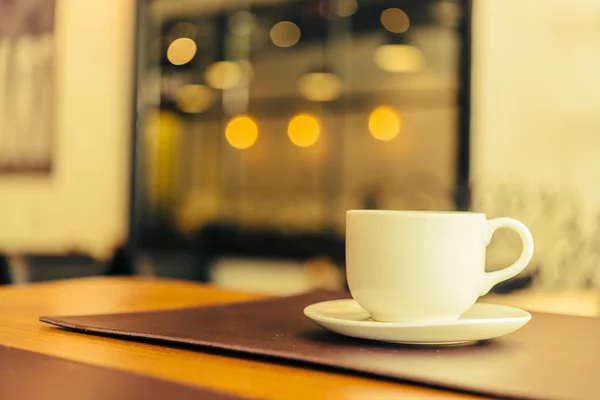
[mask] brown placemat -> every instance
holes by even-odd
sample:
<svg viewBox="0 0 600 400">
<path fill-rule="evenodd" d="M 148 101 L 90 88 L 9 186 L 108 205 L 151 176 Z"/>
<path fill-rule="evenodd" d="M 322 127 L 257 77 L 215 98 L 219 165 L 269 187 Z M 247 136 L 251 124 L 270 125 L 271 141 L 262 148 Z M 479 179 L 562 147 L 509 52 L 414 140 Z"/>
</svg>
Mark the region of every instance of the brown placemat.
<svg viewBox="0 0 600 400">
<path fill-rule="evenodd" d="M 151 400 L 155 399 L 186 400 L 208 399 L 215 400 L 233 400 L 242 398 L 234 395 L 230 395 L 206 389 L 141 375 L 77 362 L 10 347 L 0 346 L 0 399 L 15 400 L 38 400 L 42 399 L 73 400 Z"/>
<path fill-rule="evenodd" d="M 344 337 L 324 330 L 303 315 L 303 307 L 319 301 L 348 297 L 347 294 L 319 291 L 296 296 L 248 302 L 151 312 L 90 316 L 42 317 L 41 321 L 89 333 L 105 333 L 133 338 L 156 339 L 286 359 L 427 385 L 503 398 L 560 399 L 600 399 L 600 319 L 538 313 L 534 313 L 531 322 L 513 334 L 477 345 L 439 348 L 400 346 Z"/>
</svg>

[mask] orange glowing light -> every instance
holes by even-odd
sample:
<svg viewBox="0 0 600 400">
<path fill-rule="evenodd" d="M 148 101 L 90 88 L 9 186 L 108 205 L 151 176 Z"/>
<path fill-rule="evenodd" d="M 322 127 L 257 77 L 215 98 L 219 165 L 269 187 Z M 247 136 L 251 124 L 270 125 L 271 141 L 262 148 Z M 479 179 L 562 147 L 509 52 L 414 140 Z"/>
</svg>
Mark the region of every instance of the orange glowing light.
<svg viewBox="0 0 600 400">
<path fill-rule="evenodd" d="M 228 142 L 232 147 L 239 149 L 247 149 L 253 146 L 258 139 L 259 131 L 258 127 L 254 119 L 247 115 L 242 115 L 234 118 L 227 124 L 225 135 Z"/>
<path fill-rule="evenodd" d="M 394 108 L 387 106 L 379 106 L 371 112 L 368 125 L 370 133 L 375 139 L 383 141 L 388 141 L 398 136 L 401 129 L 401 118 L 399 113 Z"/>
<path fill-rule="evenodd" d="M 305 148 L 311 146 L 319 139 L 321 128 L 318 120 L 314 115 L 303 113 L 301 113 L 294 116 L 290 121 L 288 125 L 288 136 L 293 144 L 299 147 Z"/>
</svg>

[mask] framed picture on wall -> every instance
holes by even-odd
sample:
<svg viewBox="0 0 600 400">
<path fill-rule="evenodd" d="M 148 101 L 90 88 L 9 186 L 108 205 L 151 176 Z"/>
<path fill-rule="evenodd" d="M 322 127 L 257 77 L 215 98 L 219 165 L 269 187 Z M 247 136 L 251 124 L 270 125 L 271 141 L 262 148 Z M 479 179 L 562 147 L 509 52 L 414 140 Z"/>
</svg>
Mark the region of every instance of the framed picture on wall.
<svg viewBox="0 0 600 400">
<path fill-rule="evenodd" d="M 55 123 L 55 91 L 54 62 L 55 58 L 54 39 L 55 17 L 55 0 L 0 0 L 0 69 L 0 174 L 27 173 L 49 174 L 52 169 Z"/>
</svg>

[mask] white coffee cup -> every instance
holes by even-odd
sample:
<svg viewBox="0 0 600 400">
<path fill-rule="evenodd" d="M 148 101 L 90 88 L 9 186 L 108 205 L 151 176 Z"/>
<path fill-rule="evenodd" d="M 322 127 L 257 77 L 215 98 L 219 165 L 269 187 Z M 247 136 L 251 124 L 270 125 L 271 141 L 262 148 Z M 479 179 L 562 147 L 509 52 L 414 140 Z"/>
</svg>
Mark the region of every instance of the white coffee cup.
<svg viewBox="0 0 600 400">
<path fill-rule="evenodd" d="M 512 218 L 500 218 L 488 220 L 484 213 L 460 212 L 399 211 L 374 210 L 349 210 L 346 216 L 346 269 L 349 288 L 352 296 L 376 321 L 416 323 L 457 320 L 461 315 L 472 307 L 479 297 L 486 294 L 495 285 L 516 275 L 524 269 L 532 258 L 534 246 L 532 235 L 524 224 Z M 500 228 L 509 228 L 518 232 L 523 244 L 523 250 L 517 261 L 506 268 L 492 272 L 485 272 L 486 249 L 494 232 Z"/>
</svg>

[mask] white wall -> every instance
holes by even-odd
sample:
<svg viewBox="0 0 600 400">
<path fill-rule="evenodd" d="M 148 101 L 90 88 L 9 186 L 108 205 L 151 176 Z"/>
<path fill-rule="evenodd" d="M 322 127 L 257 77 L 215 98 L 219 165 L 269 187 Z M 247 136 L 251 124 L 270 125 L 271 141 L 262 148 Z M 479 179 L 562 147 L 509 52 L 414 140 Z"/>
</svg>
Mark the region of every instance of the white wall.
<svg viewBox="0 0 600 400">
<path fill-rule="evenodd" d="M 56 22 L 57 126 L 55 169 L 51 177 L 0 176 L 0 249 L 12 253 L 27 251 L 62 251 L 75 248 L 91 252 L 100 257 L 108 254 L 117 241 L 122 240 L 126 233 L 130 106 L 134 18 L 134 0 L 57 0 Z"/>
<path fill-rule="evenodd" d="M 530 226 L 537 245 L 531 270 L 536 269 L 541 273 L 535 285 L 539 287 L 578 287 L 588 284 L 600 287 L 600 129 L 600 2 L 594 0 L 474 0 L 472 160 L 475 187 L 474 194 L 475 208 L 496 216 L 503 215 L 519 218 Z M 493 241 L 489 256 L 496 267 L 505 266 L 519 251 L 520 243 L 507 237 Z"/>
<path fill-rule="evenodd" d="M 531 184 L 556 186 L 571 185 L 582 191 L 589 207 L 600 209 L 600 161 L 597 156 L 600 145 L 600 49 L 600 2 L 593 0 L 539 0 L 531 1 L 509 0 L 475 0 L 474 5 L 473 162 L 474 176 L 490 174 L 500 178 L 525 179 Z"/>
</svg>

